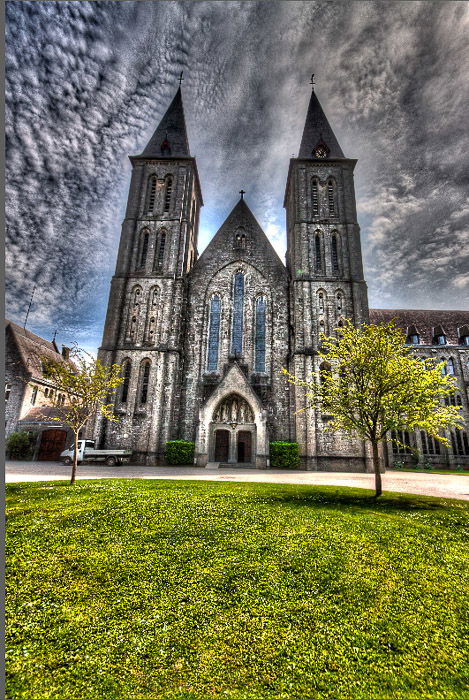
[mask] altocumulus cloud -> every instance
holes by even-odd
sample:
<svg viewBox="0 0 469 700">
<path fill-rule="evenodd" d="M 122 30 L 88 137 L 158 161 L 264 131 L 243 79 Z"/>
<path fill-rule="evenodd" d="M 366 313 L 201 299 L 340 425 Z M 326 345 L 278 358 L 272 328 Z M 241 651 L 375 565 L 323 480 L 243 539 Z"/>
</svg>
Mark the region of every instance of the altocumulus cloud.
<svg viewBox="0 0 469 700">
<path fill-rule="evenodd" d="M 140 153 L 175 92 L 179 70 L 184 70 L 184 99 L 192 153 L 197 157 L 205 201 L 199 243 L 202 250 L 237 200 L 240 187 L 247 190 L 247 201 L 281 255 L 285 251 L 283 196 L 289 157 L 297 154 L 309 95 L 308 77 L 315 71 L 318 94 L 346 155 L 359 159 L 356 171 L 357 199 L 371 307 L 463 308 L 468 292 L 469 203 L 467 198 L 469 166 L 468 114 L 469 6 L 463 2 L 418 3 L 254 2 L 12 2 L 6 8 L 7 242 L 7 314 L 22 322 L 33 286 L 37 285 L 28 327 L 49 338 L 57 327 L 61 341 L 75 340 L 92 349 L 99 344 L 130 174 L 128 154 Z"/>
</svg>

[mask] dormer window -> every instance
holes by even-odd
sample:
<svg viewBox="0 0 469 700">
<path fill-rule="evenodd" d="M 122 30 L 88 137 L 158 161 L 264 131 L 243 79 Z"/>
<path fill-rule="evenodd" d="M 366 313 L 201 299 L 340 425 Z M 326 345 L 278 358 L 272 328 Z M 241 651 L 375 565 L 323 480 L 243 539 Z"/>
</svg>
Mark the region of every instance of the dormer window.
<svg viewBox="0 0 469 700">
<path fill-rule="evenodd" d="M 415 325 L 411 325 L 411 326 L 407 328 L 407 335 L 406 344 L 413 345 L 419 345 L 420 343 L 420 336 L 417 329 Z"/>
<path fill-rule="evenodd" d="M 441 345 L 445 345 L 446 343 L 446 337 L 444 334 L 440 334 L 440 335 L 435 336 L 435 344 Z"/>
<path fill-rule="evenodd" d="M 464 325 L 464 326 L 458 329 L 459 343 L 462 345 L 469 346 L 469 327 L 468 325 Z"/>
<path fill-rule="evenodd" d="M 438 326 L 434 328 L 433 333 L 433 344 L 438 345 L 446 345 L 447 343 L 447 338 L 442 326 Z"/>
</svg>

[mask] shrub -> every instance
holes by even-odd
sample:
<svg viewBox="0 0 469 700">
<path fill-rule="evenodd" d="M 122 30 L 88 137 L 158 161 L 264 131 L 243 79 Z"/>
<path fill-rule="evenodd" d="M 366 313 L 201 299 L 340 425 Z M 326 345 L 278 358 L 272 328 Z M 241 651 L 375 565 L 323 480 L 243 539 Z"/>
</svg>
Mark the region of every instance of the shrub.
<svg viewBox="0 0 469 700">
<path fill-rule="evenodd" d="M 32 458 L 34 451 L 37 435 L 36 433 L 25 431 L 21 431 L 17 432 L 14 432 L 7 437 L 6 444 L 6 451 L 9 458 L 18 460 Z"/>
<path fill-rule="evenodd" d="M 270 442 L 270 465 L 273 467 L 296 468 L 300 465 L 299 449 L 299 445 L 295 442 L 276 441 L 274 442 Z"/>
<path fill-rule="evenodd" d="M 166 442 L 165 449 L 165 458 L 167 463 L 175 465 L 180 464 L 188 464 L 192 465 L 194 460 L 195 443 L 179 440 L 175 440 Z"/>
</svg>

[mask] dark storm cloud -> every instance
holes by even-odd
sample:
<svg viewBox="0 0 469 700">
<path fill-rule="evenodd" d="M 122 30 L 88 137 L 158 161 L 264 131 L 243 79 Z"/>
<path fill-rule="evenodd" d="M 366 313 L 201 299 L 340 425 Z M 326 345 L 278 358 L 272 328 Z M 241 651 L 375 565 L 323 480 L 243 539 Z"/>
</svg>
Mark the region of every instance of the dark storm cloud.
<svg viewBox="0 0 469 700">
<path fill-rule="evenodd" d="M 289 158 L 298 151 L 309 94 L 309 75 L 315 71 L 318 94 L 346 156 L 359 158 L 356 174 L 357 196 L 371 306 L 464 307 L 469 286 L 468 257 L 468 127 L 469 15 L 467 3 L 203 2 L 8 2 L 7 7 L 6 119 L 7 129 L 7 306 L 9 318 L 22 321 L 33 285 L 37 285 L 29 326 L 48 337 L 59 327 L 59 338 L 96 346 L 99 342 L 130 175 L 128 153 L 140 153 L 174 94 L 180 69 L 184 69 L 184 100 L 192 153 L 197 157 L 205 202 L 200 239 L 202 249 L 235 202 L 241 187 L 248 191 L 247 201 L 280 252 L 285 249 L 282 200 Z"/>
</svg>

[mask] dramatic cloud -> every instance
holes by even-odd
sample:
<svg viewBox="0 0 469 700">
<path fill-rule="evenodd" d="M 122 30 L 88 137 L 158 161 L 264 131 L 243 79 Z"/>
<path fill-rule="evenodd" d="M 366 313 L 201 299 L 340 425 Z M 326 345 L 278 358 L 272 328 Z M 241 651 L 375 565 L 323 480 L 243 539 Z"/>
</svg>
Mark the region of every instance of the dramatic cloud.
<svg viewBox="0 0 469 700">
<path fill-rule="evenodd" d="M 197 157 L 205 202 L 198 245 L 203 249 L 245 188 L 247 201 L 280 254 L 285 251 L 285 228 L 282 204 L 289 158 L 298 152 L 309 95 L 309 76 L 315 71 L 319 97 L 346 155 L 358 159 L 356 171 L 357 201 L 371 307 L 462 308 L 467 305 L 469 240 L 469 139 L 468 135 L 469 7 L 466 2 L 353 2 L 11 2 L 7 3 L 6 111 L 7 145 L 7 315 L 22 323 L 34 287 L 29 327 L 48 338 L 58 328 L 58 338 L 95 348 L 100 340 L 130 177 L 129 155 L 142 150 L 174 94 L 179 72 L 184 69 L 183 95 L 192 154 Z"/>
</svg>

